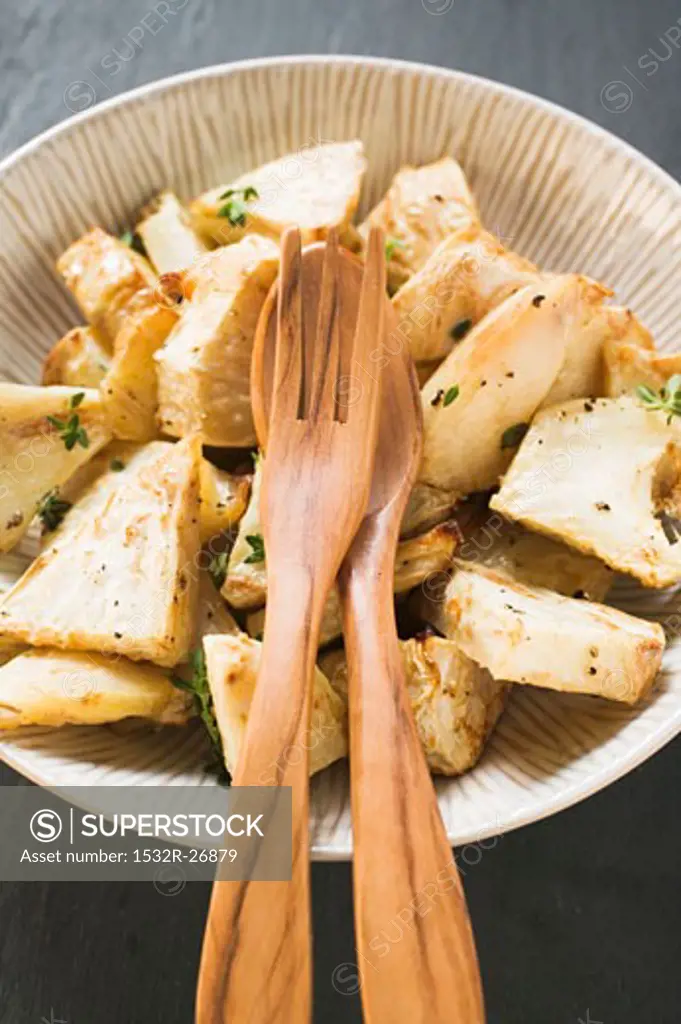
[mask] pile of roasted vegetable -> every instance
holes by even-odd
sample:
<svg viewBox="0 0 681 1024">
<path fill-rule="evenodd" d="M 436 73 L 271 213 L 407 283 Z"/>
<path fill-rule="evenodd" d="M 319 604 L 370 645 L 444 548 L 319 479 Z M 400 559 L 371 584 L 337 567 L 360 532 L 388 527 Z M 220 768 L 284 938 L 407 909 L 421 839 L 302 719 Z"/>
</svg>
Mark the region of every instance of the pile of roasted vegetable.
<svg viewBox="0 0 681 1024">
<path fill-rule="evenodd" d="M 456 775 L 475 764 L 514 683 L 577 692 L 632 704 L 647 695 L 659 669 L 665 641 L 661 627 L 602 604 L 615 572 L 630 574 L 647 587 L 665 587 L 681 581 L 677 515 L 681 466 L 681 356 L 657 355 L 652 337 L 629 310 L 612 304 L 609 289 L 576 273 L 546 274 L 485 231 L 461 167 L 448 156 L 428 166 L 402 169 L 363 224 L 353 224 L 366 166 L 361 142 L 326 144 L 266 165 L 185 204 L 168 191 L 158 195 L 121 239 L 94 227 L 60 257 L 57 268 L 87 321 L 54 344 L 45 361 L 41 386 L 0 383 L 0 548 L 25 570 L 0 597 L 0 728 L 101 724 L 133 716 L 178 726 L 199 715 L 230 770 L 236 761 L 257 673 L 267 594 L 267 558 L 259 522 L 260 465 L 249 399 L 249 373 L 254 327 L 278 267 L 278 238 L 287 225 L 299 224 L 306 242 L 322 238 L 332 225 L 359 259 L 370 222 L 386 230 L 389 285 L 398 325 L 390 348 L 410 347 L 421 381 L 426 441 L 421 471 L 407 510 L 397 555 L 394 589 L 407 635 L 401 645 L 416 722 L 432 771 Z M 346 754 L 346 678 L 338 595 L 333 593 L 326 608 L 313 703 L 311 763 L 315 772 Z"/>
</svg>

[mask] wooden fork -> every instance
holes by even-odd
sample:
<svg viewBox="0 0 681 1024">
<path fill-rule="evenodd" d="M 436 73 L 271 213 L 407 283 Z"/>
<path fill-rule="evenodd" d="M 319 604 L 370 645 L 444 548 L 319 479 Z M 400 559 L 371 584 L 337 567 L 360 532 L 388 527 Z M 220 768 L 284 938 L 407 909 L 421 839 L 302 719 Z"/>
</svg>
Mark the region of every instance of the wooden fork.
<svg viewBox="0 0 681 1024">
<path fill-rule="evenodd" d="M 483 1024 L 484 1015 L 479 969 L 464 895 L 438 807 L 435 791 L 414 723 L 396 632 L 393 587 L 395 553 L 403 512 L 420 463 L 422 433 L 420 396 L 411 360 L 397 330 L 393 330 L 384 351 L 383 396 L 373 481 L 368 510 L 341 570 L 339 582 L 344 606 L 344 631 L 348 659 L 351 791 L 353 820 L 355 925 L 365 1022 L 375 1024 Z"/>
<path fill-rule="evenodd" d="M 197 998 L 196 1024 L 308 1024 L 311 1012 L 311 968 L 308 815 L 310 695 L 323 607 L 336 574 L 364 514 L 369 492 L 378 422 L 380 374 L 369 360 L 384 329 L 385 263 L 383 233 L 372 231 L 361 289 L 340 258 L 336 233 L 331 233 L 325 247 L 300 252 L 300 232 L 292 228 L 282 239 L 273 388 L 260 508 L 268 571 L 268 606 L 259 675 L 234 782 L 237 786 L 270 784 L 292 788 L 292 880 L 288 882 L 215 882 L 204 939 Z M 341 400 L 350 377 L 355 383 L 351 402 Z M 261 320 L 258 333 L 267 332 L 270 324 Z M 274 311 L 271 300 L 262 317 Z"/>
</svg>

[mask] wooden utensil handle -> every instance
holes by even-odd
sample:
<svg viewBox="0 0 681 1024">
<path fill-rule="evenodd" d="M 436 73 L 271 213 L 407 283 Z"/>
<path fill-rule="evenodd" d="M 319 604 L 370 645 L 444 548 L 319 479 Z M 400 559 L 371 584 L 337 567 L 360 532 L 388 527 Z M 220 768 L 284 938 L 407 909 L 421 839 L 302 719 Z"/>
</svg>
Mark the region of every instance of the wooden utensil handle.
<svg viewBox="0 0 681 1024">
<path fill-rule="evenodd" d="M 308 811 L 309 807 L 309 744 L 310 692 L 317 650 L 318 627 L 323 599 L 314 593 L 311 582 L 306 577 L 299 586 L 278 587 L 274 581 L 269 586 L 266 632 L 256 690 L 249 714 L 249 724 L 233 784 L 290 786 L 292 790 L 292 876 L 290 882 L 214 882 L 206 928 L 198 984 L 196 1024 L 308 1024 L 311 1017 L 311 970 Z"/>
<path fill-rule="evenodd" d="M 392 586 L 395 537 L 382 536 L 363 546 L 372 553 L 364 563 L 359 558 L 341 579 L 345 609 L 345 635 L 349 666 L 350 754 L 354 848 L 355 925 L 365 1022 L 374 1024 L 480 1024 L 485 1020 L 478 962 L 463 891 L 438 808 L 435 792 L 413 719 L 396 632 Z M 380 575 L 372 575 L 368 563 L 382 566 Z"/>
</svg>

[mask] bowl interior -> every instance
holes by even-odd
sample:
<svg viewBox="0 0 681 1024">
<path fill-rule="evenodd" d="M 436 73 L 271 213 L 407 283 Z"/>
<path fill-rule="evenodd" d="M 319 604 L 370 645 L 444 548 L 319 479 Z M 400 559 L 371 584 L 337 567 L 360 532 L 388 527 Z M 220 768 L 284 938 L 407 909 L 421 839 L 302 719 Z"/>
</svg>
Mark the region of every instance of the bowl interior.
<svg viewBox="0 0 681 1024">
<path fill-rule="evenodd" d="M 520 92 L 466 75 L 396 62 L 365 59 L 300 58 L 243 63 L 183 76 L 138 91 L 70 121 L 35 141 L 0 165 L 0 379 L 37 383 L 43 356 L 58 337 L 82 320 L 53 271 L 55 258 L 79 234 L 95 223 L 120 233 L 151 194 L 166 186 L 187 197 L 285 153 L 295 154 L 281 169 L 278 188 L 296 177 L 310 144 L 361 137 L 370 166 L 361 206 L 366 209 L 379 198 L 400 164 L 425 162 L 450 152 L 461 161 L 480 205 L 485 224 L 510 247 L 550 270 L 578 270 L 609 284 L 655 334 L 660 349 L 676 349 L 675 321 L 681 278 L 679 186 L 653 164 L 620 141 L 575 116 Z M 469 843 L 543 817 L 603 787 L 658 749 L 681 729 L 681 660 L 677 638 L 679 603 L 676 593 L 644 591 L 632 582 L 619 582 L 610 600 L 624 610 L 662 621 L 671 636 L 660 681 L 645 705 L 633 710 L 589 698 L 518 687 L 479 765 L 462 779 L 437 781 L 442 811 L 452 843 Z M 29 730 L 0 742 L 0 755 L 27 776 L 45 785 L 215 784 L 200 768 L 205 750 L 198 729 L 150 731 L 137 723 L 93 729 Z M 313 781 L 314 850 L 317 856 L 345 857 L 352 851 L 346 766 L 340 763 Z M 18 571 L 22 558 L 0 558 L 0 585 Z"/>
</svg>

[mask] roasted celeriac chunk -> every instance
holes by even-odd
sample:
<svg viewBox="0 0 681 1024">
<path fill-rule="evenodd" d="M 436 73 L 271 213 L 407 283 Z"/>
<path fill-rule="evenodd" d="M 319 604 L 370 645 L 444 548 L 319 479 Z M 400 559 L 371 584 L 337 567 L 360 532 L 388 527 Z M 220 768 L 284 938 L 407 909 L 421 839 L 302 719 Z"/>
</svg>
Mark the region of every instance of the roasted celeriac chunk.
<svg viewBox="0 0 681 1024">
<path fill-rule="evenodd" d="M 419 737 L 431 771 L 439 774 L 456 775 L 465 772 L 477 762 L 487 739 L 504 707 L 509 686 L 493 679 L 489 672 L 472 661 L 450 640 L 432 636 L 424 638 L 414 638 L 400 643 L 409 697 Z M 320 666 L 327 675 L 332 686 L 347 700 L 347 666 L 344 651 L 334 651 L 320 657 Z"/>
<path fill-rule="evenodd" d="M 629 342 L 610 339 L 604 344 L 605 394 L 609 397 L 615 398 L 635 392 L 638 386 L 645 385 L 659 391 L 667 382 L 670 377 L 681 373 L 681 353 L 659 355 L 654 351 Z"/>
<path fill-rule="evenodd" d="M 226 447 L 251 446 L 256 440 L 250 401 L 250 368 L 252 345 L 258 318 L 268 290 L 276 275 L 278 264 L 278 250 L 274 243 L 266 239 L 247 239 L 233 247 L 232 258 L 242 257 L 239 272 L 233 276 L 231 285 L 223 290 L 211 289 L 193 296 L 163 347 L 155 356 L 158 364 L 158 423 L 163 432 L 179 438 L 197 431 L 205 444 Z M 254 259 L 256 245 L 259 251 L 258 258 Z"/>
<path fill-rule="evenodd" d="M 143 287 L 154 287 L 156 275 L 146 259 L 123 242 L 99 228 L 94 228 L 69 247 L 57 261 L 57 268 L 86 318 L 100 333 L 111 347 L 126 316 L 127 307 L 131 299 Z"/>
<path fill-rule="evenodd" d="M 59 488 L 58 497 L 70 506 L 78 504 L 88 493 L 95 481 L 99 482 L 106 477 L 108 487 L 113 491 L 120 482 L 119 474 L 127 470 L 132 462 L 135 471 L 139 471 L 144 463 L 157 460 L 162 454 L 170 451 L 173 443 L 165 441 L 156 441 L 144 444 L 114 440 L 84 465 L 63 485 Z"/>
<path fill-rule="evenodd" d="M 604 304 L 603 299 L 609 294 L 603 287 L 592 282 L 581 297 L 566 337 L 566 351 L 564 363 L 552 387 L 541 404 L 541 408 L 582 397 L 602 397 L 605 393 L 604 368 L 604 345 L 610 339 L 623 339 L 642 347 L 653 347 L 653 341 L 649 333 L 629 310 Z"/>
<path fill-rule="evenodd" d="M 151 289 L 141 289 L 128 304 L 126 317 L 115 339 L 113 359 L 100 388 L 103 403 L 115 436 L 124 440 L 143 441 L 151 440 L 158 436 L 156 417 L 158 398 L 157 368 L 153 356 L 163 344 L 178 320 L 178 310 L 159 302 L 157 293 Z"/>
<path fill-rule="evenodd" d="M 482 320 L 449 355 L 421 391 L 424 416 L 424 450 L 419 479 L 426 484 L 464 496 L 472 492 L 493 487 L 510 462 L 525 428 L 552 385 L 563 363 L 567 330 L 580 295 L 589 285 L 584 278 L 570 275 L 551 279 L 539 293 L 535 287 L 526 287 L 508 298 Z"/>
<path fill-rule="evenodd" d="M 206 192 L 190 204 L 190 211 L 194 225 L 199 233 L 219 245 L 235 242 L 245 233 L 254 232 L 277 239 L 288 226 L 299 226 L 305 244 L 324 238 L 331 227 L 344 227 L 352 218 L 356 209 L 366 166 L 362 143 L 357 141 L 303 147 L 295 153 L 288 154 L 243 175 L 231 183 Z"/>
<path fill-rule="evenodd" d="M 93 327 L 81 326 L 72 329 L 54 345 L 44 360 L 41 383 L 46 386 L 57 385 L 93 388 L 98 387 L 109 368 L 111 360 L 110 352 Z"/>
<path fill-rule="evenodd" d="M 193 438 L 165 448 L 153 459 L 144 449 L 119 472 L 109 472 L 94 482 L 53 533 L 51 541 L 0 603 L 0 637 L 42 647 L 95 650 L 172 667 L 187 656 L 193 634 L 197 587 L 196 561 L 199 550 L 199 470 L 200 444 Z"/>
<path fill-rule="evenodd" d="M 418 481 L 410 493 L 399 533 L 402 538 L 411 537 L 440 523 L 450 518 L 457 504 L 458 496 L 455 492 L 444 490 Z"/>
<path fill-rule="evenodd" d="M 636 398 L 622 397 L 618 399 L 579 400 L 546 409 L 537 415 L 491 506 L 506 517 L 561 540 L 586 553 L 595 555 L 614 569 L 634 576 L 647 586 L 663 587 L 681 580 L 681 548 L 665 528 L 665 516 L 680 517 L 679 484 L 681 477 L 681 420 L 643 406 Z"/>
<path fill-rule="evenodd" d="M 200 538 L 202 545 L 220 533 L 231 529 L 237 524 L 247 507 L 250 490 L 250 475 L 231 474 L 216 467 L 203 457 L 200 461 Z M 67 483 L 59 488 L 58 499 L 72 505 L 76 504 L 95 480 L 107 472 L 114 485 L 116 481 L 113 475 L 122 472 L 134 456 L 136 467 L 140 467 L 143 461 L 156 459 L 161 453 L 172 451 L 173 442 L 159 440 L 143 445 L 130 442 L 114 441 L 75 473 Z"/>
<path fill-rule="evenodd" d="M 240 475 L 231 474 L 216 467 L 206 459 L 202 459 L 200 474 L 200 493 L 201 497 L 200 534 L 202 544 L 207 543 L 211 538 L 236 526 L 244 514 L 249 500 L 251 478 L 248 474 Z"/>
<path fill-rule="evenodd" d="M 483 230 L 478 221 L 470 225 L 444 239 L 416 272 L 399 290 L 392 301 L 399 325 L 399 336 L 405 340 L 415 361 L 421 363 L 444 358 L 481 318 L 518 288 L 540 282 L 539 273 L 533 264 L 505 248 L 494 236 Z"/>
<path fill-rule="evenodd" d="M 42 501 L 49 500 L 50 495 L 110 440 L 111 435 L 98 393 L 90 389 L 77 389 L 65 387 L 36 387 L 0 382 L 0 552 L 9 550 L 17 544 L 28 528 Z"/>
<path fill-rule="evenodd" d="M 0 668 L 0 730 L 11 730 L 26 726 L 96 725 L 114 722 L 130 717 L 146 718 L 158 723 L 178 725 L 188 722 L 191 713 L 186 695 L 173 686 L 166 672 L 154 665 L 130 661 L 126 658 L 105 656 L 100 653 L 34 649 L 20 654 Z"/>
<path fill-rule="evenodd" d="M 190 684 L 194 680 L 197 666 L 196 657 L 203 649 L 203 637 L 217 634 L 224 635 L 243 635 L 239 627 L 216 588 L 208 571 L 202 566 L 193 566 L 192 570 L 198 579 L 198 597 L 191 648 L 188 659 L 177 665 L 172 674 L 175 679 Z M 196 703 L 192 707 L 196 712 Z"/>
<path fill-rule="evenodd" d="M 434 249 L 449 235 L 478 221 L 478 211 L 463 171 L 457 161 L 450 157 L 444 157 L 436 162 L 418 167 L 404 167 L 396 174 L 386 195 L 370 213 L 358 231 L 365 239 L 372 225 L 382 227 L 391 246 L 389 276 L 393 287 L 400 284 L 423 266 Z"/>
<path fill-rule="evenodd" d="M 25 645 L 20 645 L 0 642 L 0 666 L 5 664 L 18 655 L 27 649 Z M 2 702 L 0 698 L 0 708 Z"/>
<path fill-rule="evenodd" d="M 204 637 L 203 644 L 209 683 L 228 770 L 233 775 L 237 765 L 255 687 L 261 654 L 261 644 L 243 634 L 233 635 L 212 635 Z M 316 667 L 313 680 L 312 703 L 309 738 L 310 773 L 314 774 L 347 754 L 347 710 L 345 702 L 333 689 L 320 669 Z"/>
<path fill-rule="evenodd" d="M 251 486 L 250 501 L 239 523 L 238 533 L 230 552 L 225 580 L 221 590 L 223 596 L 233 607 L 245 609 L 260 607 L 266 600 L 267 582 L 264 544 L 260 516 L 260 496 L 262 480 L 262 455 L 256 457 Z"/>
<path fill-rule="evenodd" d="M 202 643 L 204 636 L 218 634 L 224 635 L 231 634 L 237 635 L 241 632 L 228 607 L 216 588 L 208 572 L 201 567 L 198 574 L 198 595 L 196 621 L 192 649 L 196 650 Z"/>
<path fill-rule="evenodd" d="M 181 277 L 183 296 L 188 299 L 201 300 L 211 292 L 233 293 L 241 288 L 245 278 L 252 279 L 264 289 L 268 289 L 273 279 L 272 261 L 276 261 L 278 270 L 279 250 L 274 241 L 257 234 L 246 235 L 238 244 L 221 247 L 208 253 L 193 264 Z"/>
<path fill-rule="evenodd" d="M 154 201 L 143 210 L 136 231 L 142 240 L 149 259 L 159 275 L 184 270 L 195 262 L 208 248 L 193 228 L 189 214 L 177 197 L 171 191 L 164 191 L 157 196 Z"/>
<path fill-rule="evenodd" d="M 576 599 L 603 601 L 612 581 L 612 571 L 599 560 L 577 551 L 573 548 L 504 519 L 496 512 L 488 510 L 483 520 L 479 515 L 464 526 L 456 553 L 458 564 L 465 564 L 474 569 L 481 565 L 513 583 L 533 587 L 542 587 Z M 445 636 L 448 632 L 448 620 L 444 595 L 453 570 L 427 577 L 421 587 L 414 590 L 409 599 L 409 606 L 415 618 L 433 626 Z"/>
<path fill-rule="evenodd" d="M 600 604 L 565 597 L 543 588 L 524 586 L 490 570 L 459 563 L 447 588 L 445 603 L 448 636 L 472 659 L 489 670 L 495 679 L 569 692 L 595 695 L 629 704 L 638 702 L 650 689 L 660 666 L 665 641 L 662 627 Z"/>
<path fill-rule="evenodd" d="M 483 565 L 512 580 L 525 585 L 543 587 L 567 596 L 601 602 L 612 584 L 612 571 L 599 559 L 584 554 L 565 544 L 506 520 L 496 512 L 490 511 L 480 525 L 461 541 L 457 550 L 457 560 Z"/>
</svg>

